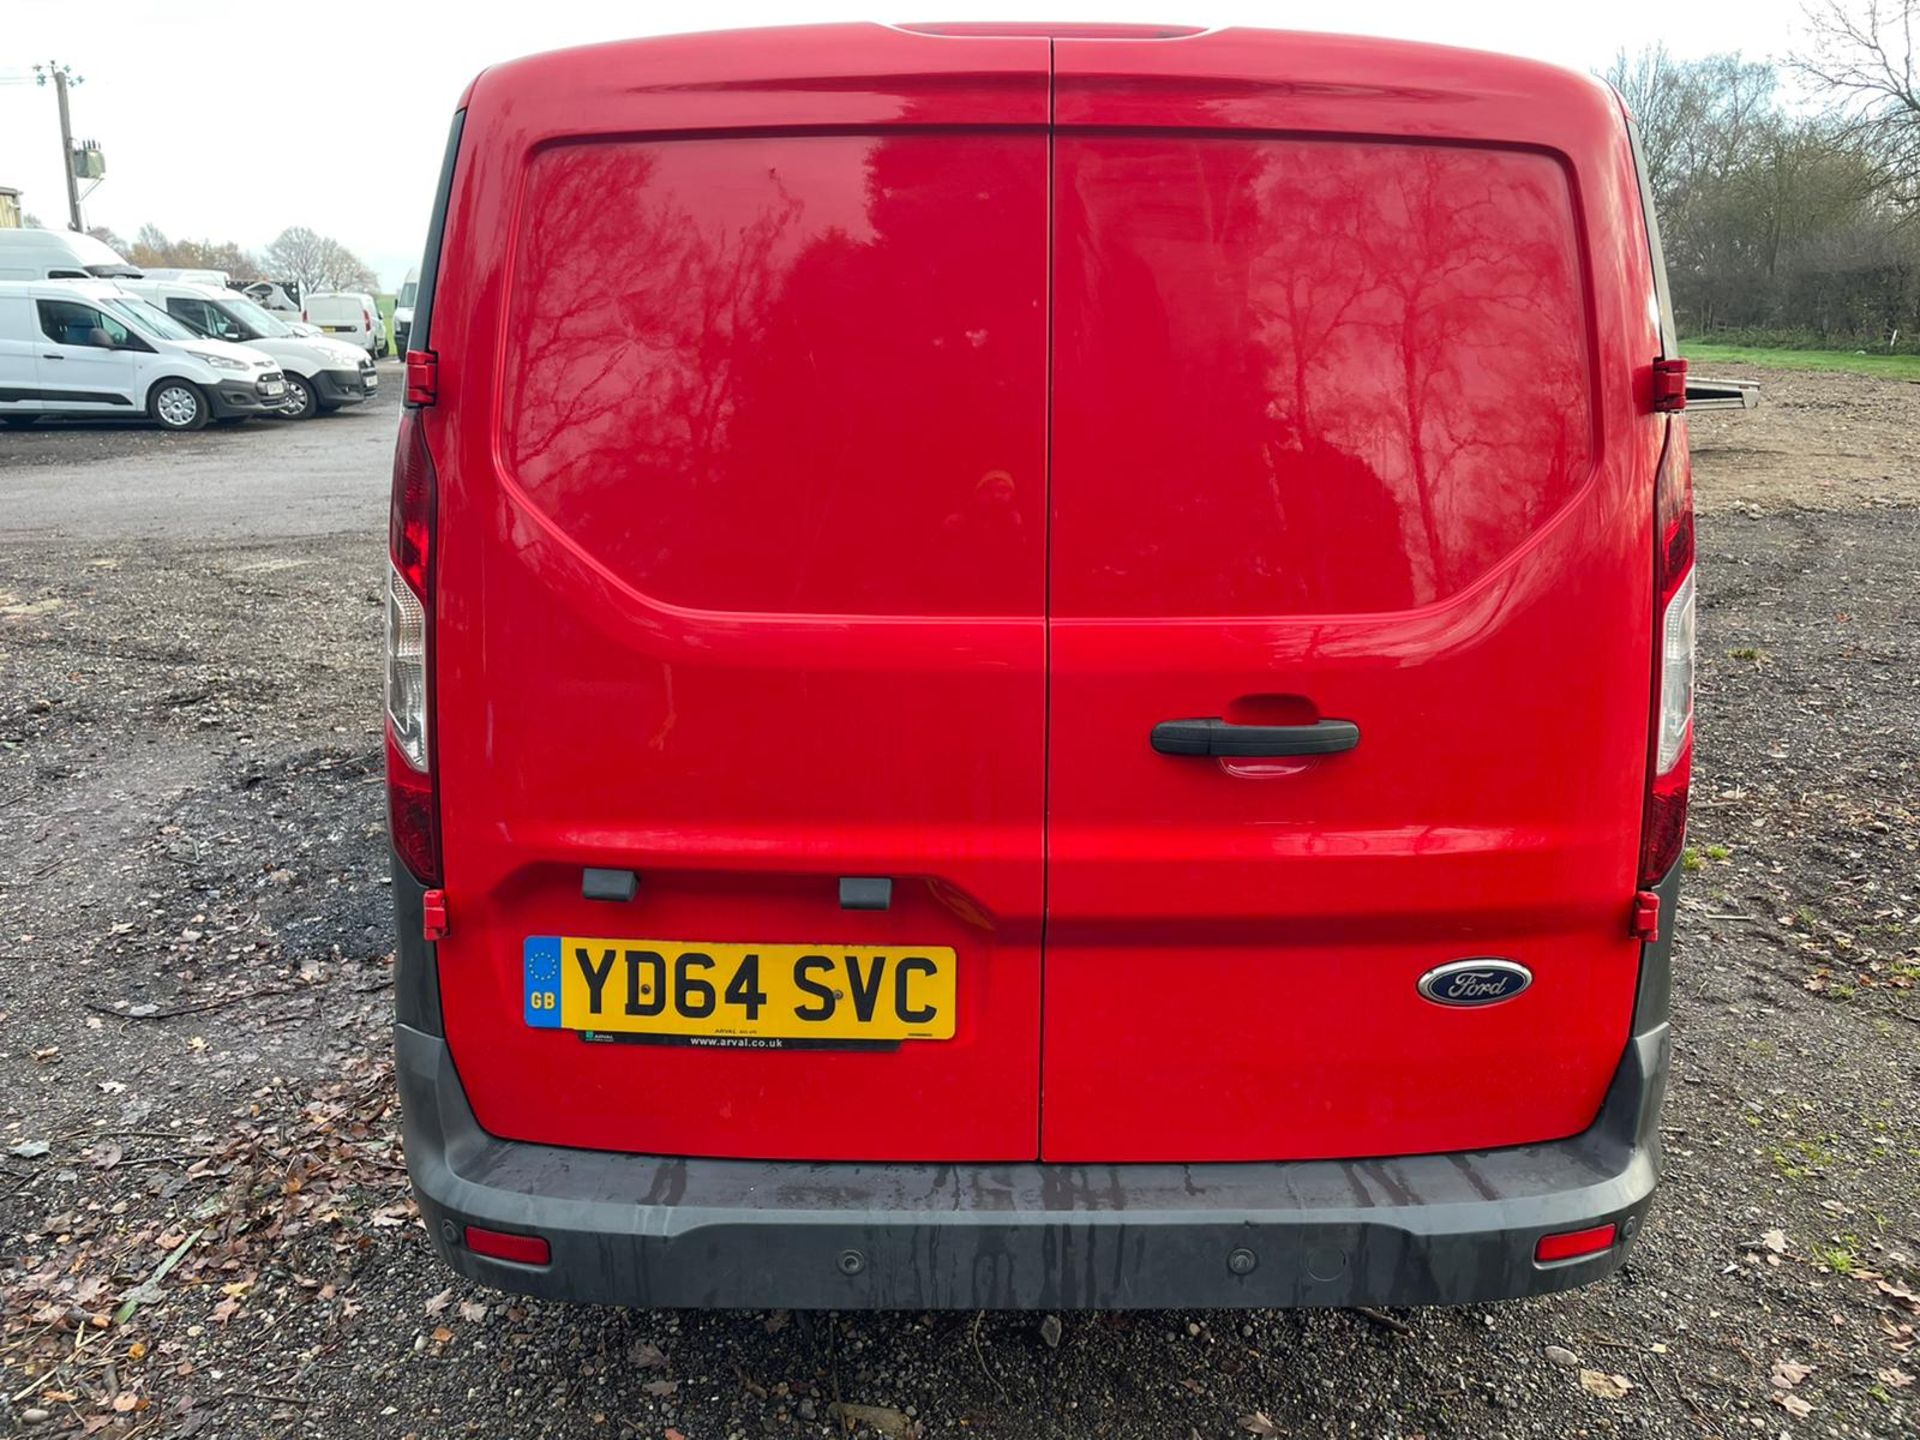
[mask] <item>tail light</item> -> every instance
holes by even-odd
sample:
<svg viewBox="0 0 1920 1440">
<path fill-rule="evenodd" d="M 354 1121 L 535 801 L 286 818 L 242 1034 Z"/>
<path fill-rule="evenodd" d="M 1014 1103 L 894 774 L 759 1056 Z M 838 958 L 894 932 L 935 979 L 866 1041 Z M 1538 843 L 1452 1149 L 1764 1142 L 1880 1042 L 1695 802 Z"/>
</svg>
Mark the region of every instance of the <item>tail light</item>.
<svg viewBox="0 0 1920 1440">
<path fill-rule="evenodd" d="M 403 410 L 394 459 L 390 524 L 390 564 L 386 610 L 386 744 L 390 830 L 395 849 L 412 874 L 426 886 L 438 886 L 441 876 L 437 794 L 431 755 L 431 685 L 432 603 L 437 480 L 417 409 Z"/>
<path fill-rule="evenodd" d="M 1658 653 L 1639 879 L 1644 888 L 1658 884 L 1679 858 L 1684 837 L 1693 744 L 1693 680 L 1695 637 L 1695 540 L 1689 452 L 1684 419 L 1671 419 L 1655 485 L 1655 539 L 1654 576 L 1658 623 Z"/>
</svg>

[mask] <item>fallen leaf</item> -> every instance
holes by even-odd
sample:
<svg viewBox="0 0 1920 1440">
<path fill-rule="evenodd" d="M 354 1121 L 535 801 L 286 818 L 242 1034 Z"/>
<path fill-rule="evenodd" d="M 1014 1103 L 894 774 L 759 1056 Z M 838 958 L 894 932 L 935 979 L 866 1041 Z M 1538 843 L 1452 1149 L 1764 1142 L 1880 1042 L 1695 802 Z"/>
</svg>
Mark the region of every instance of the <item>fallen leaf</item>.
<svg viewBox="0 0 1920 1440">
<path fill-rule="evenodd" d="M 677 1391 L 680 1382 L 673 1379 L 657 1379 L 645 1383 L 642 1388 L 649 1394 L 660 1397 L 666 1397 L 674 1395 Z"/>
<path fill-rule="evenodd" d="M 1255 1435 L 1268 1437 L 1279 1436 L 1286 1433 L 1264 1411 L 1254 1411 L 1240 1417 L 1238 1422 L 1241 1428 Z"/>
<path fill-rule="evenodd" d="M 1773 1402 L 1779 1405 L 1797 1418 L 1805 1418 L 1814 1408 L 1809 1402 L 1797 1395 L 1789 1392 L 1775 1390 L 1769 1397 Z"/>
<path fill-rule="evenodd" d="M 629 1361 L 638 1368 L 645 1370 L 666 1367 L 667 1358 L 657 1345 L 650 1341 L 641 1340 L 635 1342 L 629 1352 Z"/>
<path fill-rule="evenodd" d="M 1579 1371 L 1579 1382 L 1587 1392 L 1599 1398 L 1614 1401 L 1622 1399 L 1633 1387 L 1632 1382 L 1624 1376 L 1584 1368 Z"/>
<path fill-rule="evenodd" d="M 242 1302 L 234 1298 L 227 1298 L 216 1303 L 211 1312 L 213 1320 L 224 1325 L 242 1308 Z"/>
<path fill-rule="evenodd" d="M 1782 1358 L 1774 1361 L 1771 1372 L 1771 1381 L 1774 1386 L 1784 1389 L 1791 1389 L 1812 1373 L 1814 1367 Z"/>
<path fill-rule="evenodd" d="M 453 1299 L 453 1287 L 448 1287 L 426 1301 L 425 1306 L 425 1313 L 430 1316 L 438 1315 L 448 1308 Z"/>
<path fill-rule="evenodd" d="M 1777 1255 L 1786 1255 L 1788 1248 L 1788 1239 L 1784 1231 L 1780 1229 L 1773 1229 L 1768 1231 L 1762 1236 L 1761 1243 L 1765 1249 Z"/>
<path fill-rule="evenodd" d="M 118 1413 L 127 1413 L 132 1411 L 138 1403 L 138 1396 L 129 1391 L 124 1391 L 114 1397 L 111 1408 Z"/>
<path fill-rule="evenodd" d="M 1902 1303 L 1910 1309 L 1920 1311 L 1920 1300 L 1910 1288 L 1902 1284 L 1881 1279 L 1875 1282 L 1879 1292 Z"/>
<path fill-rule="evenodd" d="M 1875 1371 L 1877 1378 L 1890 1388 L 1904 1388 L 1914 1384 L 1914 1375 L 1888 1366 Z"/>
<path fill-rule="evenodd" d="M 435 1343 L 444 1345 L 454 1339 L 454 1331 L 444 1326 L 435 1328 L 430 1336 Z"/>
<path fill-rule="evenodd" d="M 489 1312 L 487 1304 L 474 1301 L 464 1301 L 458 1307 L 459 1316 L 464 1320 L 473 1323 L 484 1322 Z"/>
</svg>

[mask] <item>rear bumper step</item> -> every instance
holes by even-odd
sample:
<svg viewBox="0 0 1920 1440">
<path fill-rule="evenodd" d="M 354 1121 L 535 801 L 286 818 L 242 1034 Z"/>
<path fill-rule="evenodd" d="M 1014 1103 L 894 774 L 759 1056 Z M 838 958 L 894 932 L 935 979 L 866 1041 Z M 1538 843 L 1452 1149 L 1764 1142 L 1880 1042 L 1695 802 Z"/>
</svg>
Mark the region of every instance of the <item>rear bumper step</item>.
<svg viewBox="0 0 1920 1440">
<path fill-rule="evenodd" d="M 668 1158 L 578 1151 L 498 1140 L 481 1131 L 468 1107 L 445 1041 L 403 1025 L 396 1029 L 407 1158 L 428 1227 L 444 1259 L 461 1274 L 503 1290 L 602 1304 L 760 1308 L 1245 1307 L 1451 1304 L 1497 1300 L 1570 1288 L 1616 1269 L 1638 1231 L 1657 1179 L 1657 1114 L 1671 1047 L 1665 1023 L 1630 1043 L 1595 1127 L 1570 1141 L 1479 1153 L 1365 1161 L 1181 1166 L 819 1164 Z M 552 1263 L 538 1267 L 478 1256 L 462 1243 L 466 1225 L 541 1235 L 551 1244 Z M 1532 1256 L 1541 1236 L 1615 1222 L 1621 1240 L 1594 1257 L 1539 1266 Z"/>
</svg>

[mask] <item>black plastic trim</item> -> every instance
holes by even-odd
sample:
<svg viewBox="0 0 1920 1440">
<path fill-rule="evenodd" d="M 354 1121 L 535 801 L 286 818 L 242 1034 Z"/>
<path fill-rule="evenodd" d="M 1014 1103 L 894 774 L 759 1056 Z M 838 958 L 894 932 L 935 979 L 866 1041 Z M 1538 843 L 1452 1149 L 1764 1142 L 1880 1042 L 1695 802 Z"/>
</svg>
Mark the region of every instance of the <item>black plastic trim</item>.
<svg viewBox="0 0 1920 1440">
<path fill-rule="evenodd" d="M 637 892 L 639 880 L 635 872 L 629 869 L 616 869 L 593 867 L 584 867 L 582 875 L 582 897 L 587 900 L 623 902 L 631 901 Z"/>
<path fill-rule="evenodd" d="M 454 176 L 466 112 L 464 108 L 454 113 L 435 193 L 423 255 L 412 324 L 408 342 L 409 349 L 426 350 L 430 344 L 429 334 L 438 267 Z"/>
<path fill-rule="evenodd" d="M 1677 861 L 1654 889 L 1659 898 L 1658 939 L 1643 945 L 1634 1024 L 1635 1033 L 1645 1033 L 1670 1019 L 1672 955 L 1683 865 Z"/>
<path fill-rule="evenodd" d="M 321 370 L 306 378 L 318 401 L 333 405 L 360 404 L 378 392 L 365 389 L 360 370 Z"/>
<path fill-rule="evenodd" d="M 890 908 L 894 881 L 889 877 L 847 877 L 838 879 L 838 900 L 840 908 L 847 910 L 866 910 L 883 911 Z"/>
<path fill-rule="evenodd" d="M 0 387 L 0 403 L 35 401 L 52 404 L 69 403 L 105 404 L 130 407 L 133 401 L 121 393 L 77 390 L 51 390 L 40 388 Z"/>
<path fill-rule="evenodd" d="M 1328 719 L 1301 725 L 1237 724 L 1215 717 L 1160 722 L 1151 729 L 1150 742 L 1156 753 L 1177 756 L 1246 757 L 1334 754 L 1354 749 L 1360 741 L 1360 728 L 1350 720 Z"/>
<path fill-rule="evenodd" d="M 444 1032 L 437 972 L 437 947 L 424 938 L 424 886 L 409 870 L 390 850 L 391 888 L 394 904 L 395 940 L 395 968 L 394 983 L 397 1024 L 428 1037 L 441 1037 Z"/>
</svg>

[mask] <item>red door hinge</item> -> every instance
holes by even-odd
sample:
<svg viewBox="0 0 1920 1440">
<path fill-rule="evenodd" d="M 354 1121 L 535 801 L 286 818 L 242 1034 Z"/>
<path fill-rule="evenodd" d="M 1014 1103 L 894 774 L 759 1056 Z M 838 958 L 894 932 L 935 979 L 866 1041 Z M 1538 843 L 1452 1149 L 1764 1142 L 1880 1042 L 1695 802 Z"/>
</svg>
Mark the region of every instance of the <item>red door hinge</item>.
<svg viewBox="0 0 1920 1440">
<path fill-rule="evenodd" d="M 426 941 L 439 941 L 447 936 L 449 927 L 446 894 L 443 889 L 429 889 L 423 895 L 423 933 Z"/>
<path fill-rule="evenodd" d="M 1656 412 L 1677 412 L 1685 409 L 1686 395 L 1687 360 L 1676 357 L 1656 360 L 1653 365 L 1653 386 L 1652 409 Z"/>
<path fill-rule="evenodd" d="M 437 354 L 431 351 L 409 350 L 405 358 L 405 402 L 410 405 L 434 405 L 437 397 Z"/>
<path fill-rule="evenodd" d="M 1630 924 L 1630 932 L 1634 937 L 1647 942 L 1657 941 L 1659 937 L 1660 897 L 1655 891 L 1640 891 L 1635 894 Z"/>
</svg>

